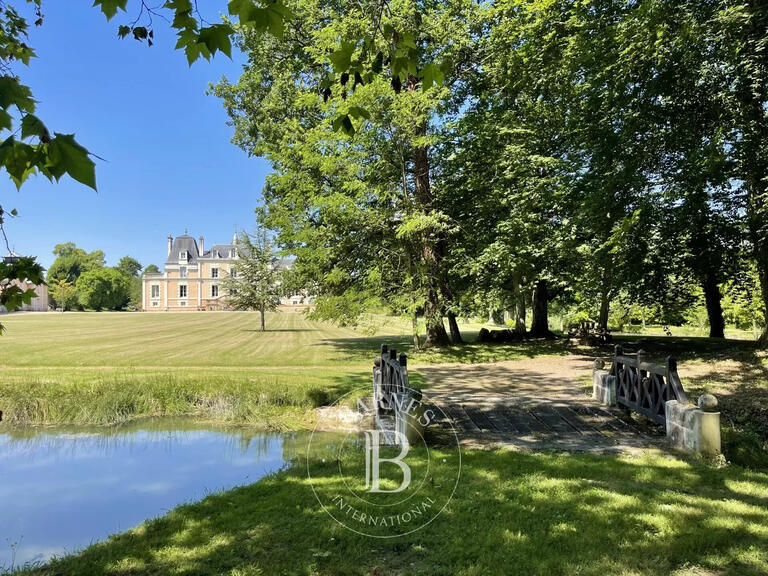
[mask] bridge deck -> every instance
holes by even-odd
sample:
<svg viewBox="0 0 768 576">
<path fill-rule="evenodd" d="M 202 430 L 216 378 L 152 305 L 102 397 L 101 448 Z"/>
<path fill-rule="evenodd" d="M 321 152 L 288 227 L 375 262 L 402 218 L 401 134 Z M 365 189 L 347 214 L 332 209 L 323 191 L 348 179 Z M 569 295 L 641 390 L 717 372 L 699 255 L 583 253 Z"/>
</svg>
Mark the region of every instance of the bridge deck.
<svg viewBox="0 0 768 576">
<path fill-rule="evenodd" d="M 558 358 L 481 364 L 425 367 L 417 369 L 425 378 L 427 400 L 443 411 L 448 418 L 439 418 L 436 425 L 437 430 L 449 431 L 453 426 L 462 442 L 469 444 L 513 445 L 534 450 L 552 449 L 588 451 L 623 451 L 662 445 L 665 435 L 664 429 L 636 415 L 630 418 L 623 411 L 604 407 L 593 401 L 583 383 L 591 374 L 592 359 L 575 357 Z"/>
</svg>

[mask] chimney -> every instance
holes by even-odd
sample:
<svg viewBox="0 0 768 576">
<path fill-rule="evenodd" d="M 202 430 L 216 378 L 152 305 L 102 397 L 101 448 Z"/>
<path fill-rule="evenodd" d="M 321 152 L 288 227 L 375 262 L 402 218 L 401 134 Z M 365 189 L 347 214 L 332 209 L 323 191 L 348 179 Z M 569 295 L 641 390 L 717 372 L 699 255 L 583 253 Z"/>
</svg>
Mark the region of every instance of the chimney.
<svg viewBox="0 0 768 576">
<path fill-rule="evenodd" d="M 203 236 L 199 236 L 199 252 L 200 257 L 202 257 L 204 253 L 204 240 Z"/>
<path fill-rule="evenodd" d="M 173 242 L 173 238 L 170 234 L 167 238 L 167 249 L 168 257 L 170 258 L 172 247 Z"/>
</svg>

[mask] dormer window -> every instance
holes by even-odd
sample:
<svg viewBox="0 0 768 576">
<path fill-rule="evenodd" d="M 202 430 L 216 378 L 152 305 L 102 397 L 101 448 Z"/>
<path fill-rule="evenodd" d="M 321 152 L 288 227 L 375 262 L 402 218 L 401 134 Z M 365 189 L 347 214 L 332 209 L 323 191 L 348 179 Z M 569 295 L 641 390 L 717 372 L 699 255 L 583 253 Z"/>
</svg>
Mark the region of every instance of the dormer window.
<svg viewBox="0 0 768 576">
<path fill-rule="evenodd" d="M 211 257 L 214 258 L 214 259 L 218 257 L 218 252 L 214 250 L 212 250 L 211 253 Z"/>
<path fill-rule="evenodd" d="M 235 258 L 236 256 L 236 251 L 233 247 L 230 251 L 230 258 Z"/>
<path fill-rule="evenodd" d="M 181 251 L 179 254 L 179 259 L 182 260 L 187 260 L 187 251 Z"/>
</svg>

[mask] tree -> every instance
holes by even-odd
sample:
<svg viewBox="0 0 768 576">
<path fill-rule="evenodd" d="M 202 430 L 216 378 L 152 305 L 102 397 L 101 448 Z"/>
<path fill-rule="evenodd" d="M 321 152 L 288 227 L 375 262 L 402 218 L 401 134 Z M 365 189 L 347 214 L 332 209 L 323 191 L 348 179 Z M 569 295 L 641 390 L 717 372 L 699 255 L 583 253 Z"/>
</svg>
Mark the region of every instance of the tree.
<svg viewBox="0 0 768 576">
<path fill-rule="evenodd" d="M 63 310 L 70 310 L 78 306 L 79 302 L 79 295 L 75 286 L 71 283 L 65 280 L 59 280 L 50 285 L 49 292 L 57 307 L 59 307 Z"/>
<path fill-rule="evenodd" d="M 159 274 L 160 272 L 159 268 L 156 264 L 151 264 L 144 268 L 144 274 Z"/>
<path fill-rule="evenodd" d="M 297 268 L 316 271 L 313 279 L 321 288 L 318 310 L 324 297 L 357 299 L 358 306 L 330 306 L 327 310 L 361 310 L 360 302 L 376 297 L 413 315 L 421 309 L 427 326 L 427 345 L 449 342 L 443 319 L 447 316 L 454 343 L 462 340 L 456 320 L 456 304 L 446 265 L 451 229 L 435 186 L 434 145 L 441 136 L 441 114 L 453 111 L 455 92 L 447 87 L 452 81 L 459 87 L 472 40 L 472 29 L 478 4 L 464 0 L 434 3 L 402 1 L 388 6 L 379 23 L 387 38 L 361 44 L 344 40 L 338 50 L 338 35 L 363 28 L 370 17 L 370 8 L 355 2 L 319 6 L 306 2 L 296 4 L 282 41 L 243 30 L 242 47 L 250 53 L 249 65 L 236 85 L 224 81 L 216 88 L 236 126 L 235 141 L 248 152 L 269 158 L 278 173 L 267 182 L 264 224 L 277 228 L 280 244 L 293 251 L 293 243 L 325 254 L 312 264 L 297 252 Z M 368 71 L 363 63 L 373 57 L 380 67 L 391 67 L 390 79 Z M 443 75 L 448 79 L 441 89 Z"/>
<path fill-rule="evenodd" d="M 265 312 L 275 310 L 279 302 L 281 273 L 278 260 L 275 254 L 271 243 L 263 231 L 253 235 L 241 233 L 238 239 L 237 250 L 237 260 L 232 273 L 225 277 L 221 287 L 229 293 L 228 300 L 231 306 L 238 310 L 258 310 L 260 314 L 260 330 L 265 331 Z"/>
<path fill-rule="evenodd" d="M 30 257 L 11 257 L 0 261 L 0 305 L 8 311 L 18 310 L 25 304 L 29 304 L 36 295 L 34 288 L 24 288 L 24 282 L 28 281 L 34 285 L 43 284 L 43 268 Z M 4 327 L 0 322 L 0 334 L 4 333 Z"/>
<path fill-rule="evenodd" d="M 128 277 L 139 277 L 142 269 L 142 265 L 135 259 L 129 256 L 123 256 L 115 268 L 123 274 Z"/>
<path fill-rule="evenodd" d="M 48 282 L 53 284 L 59 281 L 66 281 L 74 285 L 83 273 L 105 267 L 105 260 L 103 251 L 97 250 L 87 253 L 82 249 L 76 247 L 74 243 L 63 244 L 57 245 L 54 250 L 54 254 L 58 253 L 57 257 L 49 269 L 47 275 Z"/>
<path fill-rule="evenodd" d="M 80 303 L 83 307 L 98 310 L 120 310 L 128 303 L 130 296 L 130 282 L 128 278 L 114 268 L 102 268 L 83 273 L 78 279 L 76 285 Z"/>
</svg>

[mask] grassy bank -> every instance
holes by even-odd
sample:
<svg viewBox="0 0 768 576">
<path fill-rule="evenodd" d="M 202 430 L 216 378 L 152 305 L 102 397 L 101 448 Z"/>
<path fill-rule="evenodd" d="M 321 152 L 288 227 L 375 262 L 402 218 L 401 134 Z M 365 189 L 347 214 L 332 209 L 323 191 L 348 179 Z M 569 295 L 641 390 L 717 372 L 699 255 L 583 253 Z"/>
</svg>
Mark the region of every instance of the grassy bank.
<svg viewBox="0 0 768 576">
<path fill-rule="evenodd" d="M 688 575 L 701 574 L 765 574 L 768 570 L 768 476 L 731 467 L 722 469 L 649 455 L 639 458 L 473 451 L 464 454 L 461 480 L 451 504 L 435 522 L 414 534 L 390 540 L 378 540 L 356 535 L 332 521 L 318 504 L 301 465 L 251 485 L 209 497 L 71 556 L 27 573 L 36 575 L 125 574 L 191 574 L 397 575 L 616 574 Z M 329 461 L 315 487 L 328 497 L 341 488 L 336 465 Z"/>
<path fill-rule="evenodd" d="M 65 369 L 33 374 L 18 370 L 6 371 L 0 384 L 0 406 L 3 410 L 3 422 L 12 426 L 59 424 L 94 425 L 115 424 L 146 417 L 192 416 L 203 421 L 251 425 L 270 430 L 300 429 L 314 424 L 314 408 L 325 405 L 355 389 L 368 389 L 370 376 L 367 371 L 299 369 L 282 370 L 212 369 L 197 368 L 192 370 L 177 369 L 169 370 L 146 369 L 86 370 L 72 371 Z"/>
</svg>

